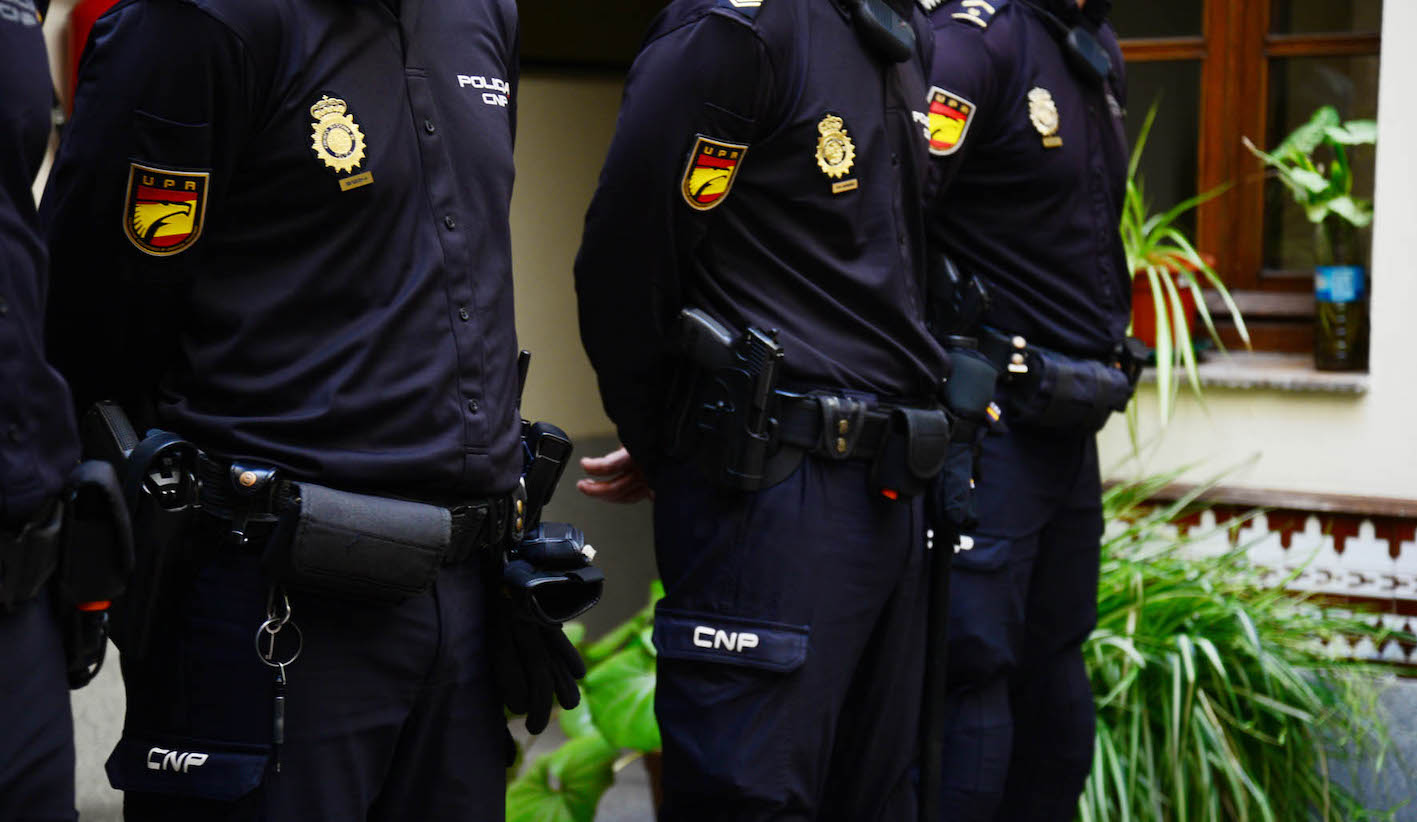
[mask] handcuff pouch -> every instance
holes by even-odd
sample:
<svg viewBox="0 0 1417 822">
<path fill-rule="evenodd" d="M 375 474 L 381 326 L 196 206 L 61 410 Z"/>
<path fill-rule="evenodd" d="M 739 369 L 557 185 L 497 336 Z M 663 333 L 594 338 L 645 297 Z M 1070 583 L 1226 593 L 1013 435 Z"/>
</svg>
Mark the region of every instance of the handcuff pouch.
<svg viewBox="0 0 1417 822">
<path fill-rule="evenodd" d="M 871 468 L 871 485 L 887 498 L 900 499 L 918 496 L 943 467 L 947 458 L 951 427 L 945 411 L 938 409 L 924 409 L 897 407 L 892 410 L 887 432 Z"/>
</svg>

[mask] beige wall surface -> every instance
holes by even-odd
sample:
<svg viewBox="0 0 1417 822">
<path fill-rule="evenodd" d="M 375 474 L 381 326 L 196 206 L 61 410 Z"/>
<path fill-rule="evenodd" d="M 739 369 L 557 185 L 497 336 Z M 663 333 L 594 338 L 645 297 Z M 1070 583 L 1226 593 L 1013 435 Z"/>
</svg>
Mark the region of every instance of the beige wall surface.
<svg viewBox="0 0 1417 822">
<path fill-rule="evenodd" d="M 517 177 L 512 206 L 513 252 L 517 322 L 520 345 L 534 353 L 522 410 L 529 419 L 543 419 L 563 427 L 573 438 L 613 432 L 613 426 L 603 413 L 592 370 L 580 343 L 572 270 L 581 235 L 583 219 L 612 136 L 622 88 L 620 75 L 524 73 L 519 90 L 516 160 Z"/>
<path fill-rule="evenodd" d="M 1383 41 L 1394 46 L 1382 54 L 1372 264 L 1370 391 L 1361 396 L 1246 390 L 1207 390 L 1205 409 L 1183 394 L 1176 418 L 1158 440 L 1153 389 L 1143 389 L 1141 412 L 1144 460 L 1125 466 L 1125 472 L 1149 472 L 1199 463 L 1197 480 L 1254 458 L 1224 478 L 1227 484 L 1296 491 L 1417 498 L 1417 320 L 1417 237 L 1417 158 L 1409 148 L 1417 142 L 1417 109 L 1411 105 L 1411 77 L 1417 74 L 1417 51 L 1401 47 L 1417 32 L 1417 3 L 1404 0 L 1384 4 Z M 1123 462 L 1132 450 L 1125 423 L 1119 415 L 1101 437 L 1104 470 Z"/>
</svg>

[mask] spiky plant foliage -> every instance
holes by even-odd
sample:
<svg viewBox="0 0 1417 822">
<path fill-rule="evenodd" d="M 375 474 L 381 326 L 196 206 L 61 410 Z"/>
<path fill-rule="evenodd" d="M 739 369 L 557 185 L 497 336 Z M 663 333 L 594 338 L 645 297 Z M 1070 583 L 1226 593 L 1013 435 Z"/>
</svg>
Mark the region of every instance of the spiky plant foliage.
<svg viewBox="0 0 1417 822">
<path fill-rule="evenodd" d="M 1377 707 L 1382 668 L 1334 655 L 1326 646 L 1336 638 L 1369 636 L 1379 647 L 1389 636 L 1361 619 L 1262 583 L 1258 571 L 1244 560 L 1243 548 L 1220 557 L 1199 558 L 1186 554 L 1185 547 L 1208 534 L 1177 534 L 1176 519 L 1193 510 L 1194 495 L 1166 506 L 1148 506 L 1144 501 L 1165 479 L 1115 487 L 1104 498 L 1110 527 L 1103 551 L 1098 627 L 1085 648 L 1099 713 L 1094 766 L 1078 811 L 1082 822 L 1227 822 L 1386 819 L 1392 814 L 1364 806 L 1336 777 L 1382 767 L 1390 744 Z"/>
</svg>

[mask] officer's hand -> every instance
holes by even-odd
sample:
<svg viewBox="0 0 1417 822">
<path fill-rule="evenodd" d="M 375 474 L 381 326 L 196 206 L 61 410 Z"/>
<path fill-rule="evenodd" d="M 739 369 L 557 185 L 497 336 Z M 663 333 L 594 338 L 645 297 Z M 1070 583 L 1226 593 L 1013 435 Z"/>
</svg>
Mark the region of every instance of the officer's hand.
<svg viewBox="0 0 1417 822">
<path fill-rule="evenodd" d="M 580 460 L 581 467 L 589 476 L 577 482 L 577 489 L 585 495 L 615 503 L 633 503 L 645 499 L 653 499 L 654 495 L 643 470 L 623 446 L 617 450 L 600 457 L 585 457 Z"/>
</svg>

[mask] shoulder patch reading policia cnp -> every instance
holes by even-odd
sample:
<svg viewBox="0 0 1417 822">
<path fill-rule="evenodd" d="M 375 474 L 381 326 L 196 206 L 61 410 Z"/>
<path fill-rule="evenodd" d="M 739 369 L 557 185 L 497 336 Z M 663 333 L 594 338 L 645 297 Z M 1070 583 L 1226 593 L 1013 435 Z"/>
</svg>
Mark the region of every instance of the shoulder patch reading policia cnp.
<svg viewBox="0 0 1417 822">
<path fill-rule="evenodd" d="M 728 195 L 740 164 L 749 146 L 720 141 L 698 135 L 686 166 L 681 185 L 681 191 L 685 201 L 690 207 L 700 211 L 707 211 L 719 205 Z"/>
<path fill-rule="evenodd" d="M 974 104 L 960 96 L 936 86 L 932 86 L 929 91 L 929 149 L 932 154 L 942 156 L 953 154 L 962 146 L 977 109 Z"/>
<path fill-rule="evenodd" d="M 123 217 L 125 233 L 134 246 L 145 253 L 155 256 L 174 255 L 192 246 L 200 236 L 203 227 L 210 173 L 170 170 L 131 162 Z"/>
</svg>

